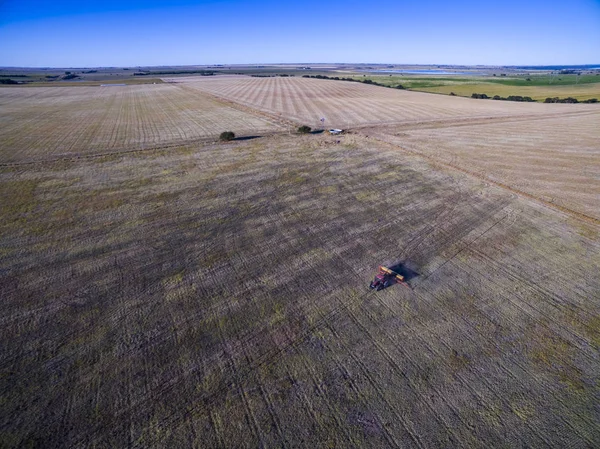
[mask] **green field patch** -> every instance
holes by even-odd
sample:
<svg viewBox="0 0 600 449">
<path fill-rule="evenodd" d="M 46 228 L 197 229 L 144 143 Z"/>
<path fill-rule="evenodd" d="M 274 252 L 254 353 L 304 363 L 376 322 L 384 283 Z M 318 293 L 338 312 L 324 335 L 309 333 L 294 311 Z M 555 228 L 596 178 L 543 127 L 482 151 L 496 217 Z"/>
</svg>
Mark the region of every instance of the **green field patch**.
<svg viewBox="0 0 600 449">
<path fill-rule="evenodd" d="M 366 202 L 370 203 L 375 201 L 379 199 L 380 198 L 380 194 L 376 191 L 364 190 L 365 191 L 360 191 L 354 194 L 354 196 L 358 201 L 362 202 Z"/>
<path fill-rule="evenodd" d="M 540 325 L 536 325 L 535 330 L 529 339 L 528 354 L 530 358 L 534 363 L 555 375 L 561 382 L 572 390 L 578 391 L 584 389 L 584 384 L 581 378 L 582 372 L 574 363 L 575 348 L 560 336 L 554 333 L 545 326 Z"/>
<path fill-rule="evenodd" d="M 531 418 L 535 416 L 536 411 L 534 406 L 529 402 L 523 399 L 521 399 L 511 402 L 511 409 L 514 414 L 518 416 L 520 420 L 524 422 L 528 422 Z"/>
<path fill-rule="evenodd" d="M 590 318 L 585 328 L 586 332 L 592 343 L 597 349 L 600 349 L 600 316 L 597 316 Z"/>
<path fill-rule="evenodd" d="M 319 194 L 328 195 L 332 195 L 338 193 L 339 189 L 337 186 L 333 185 L 328 185 L 330 186 L 324 186 L 318 187 L 317 191 L 318 191 Z"/>
<path fill-rule="evenodd" d="M 35 209 L 38 204 L 36 196 L 36 190 L 39 184 L 39 180 L 5 180 L 0 182 L 0 210 L 2 210 L 2 221 L 4 225 L 12 225 L 18 223 L 26 223 L 28 215 Z"/>
</svg>

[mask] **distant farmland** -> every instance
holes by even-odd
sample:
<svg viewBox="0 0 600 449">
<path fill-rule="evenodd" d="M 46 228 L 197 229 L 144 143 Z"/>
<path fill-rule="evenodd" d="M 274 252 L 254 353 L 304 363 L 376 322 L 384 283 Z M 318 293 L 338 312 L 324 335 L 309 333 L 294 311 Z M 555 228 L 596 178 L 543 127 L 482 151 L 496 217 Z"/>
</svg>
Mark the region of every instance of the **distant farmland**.
<svg viewBox="0 0 600 449">
<path fill-rule="evenodd" d="M 401 85 L 405 88 L 415 91 L 449 94 L 453 93 L 458 96 L 470 97 L 474 93 L 486 93 L 490 98 L 496 95 L 507 97 L 513 95 L 528 96 L 542 103 L 547 97 L 572 97 L 581 101 L 593 98 L 600 100 L 600 74 L 596 75 L 549 74 L 539 75 L 522 74 L 517 76 L 513 72 L 506 77 L 489 75 L 485 76 L 470 75 L 466 76 L 461 75 L 451 76 L 416 76 L 412 74 L 399 75 L 395 74 L 376 74 L 370 73 L 365 75 L 358 75 L 338 74 L 342 77 L 350 77 L 358 81 L 371 80 L 382 85 L 394 87 Z"/>
<path fill-rule="evenodd" d="M 525 104 L 510 102 L 487 100 L 476 100 L 429 95 L 342 81 L 309 79 L 293 77 L 259 78 L 221 76 L 206 78 L 180 78 L 170 80 L 182 84 L 190 91 L 203 91 L 263 111 L 282 116 L 310 126 L 318 126 L 320 118 L 326 118 L 325 126 L 341 128 L 374 124 L 379 125 L 389 123 L 434 121 L 464 118 L 561 114 L 570 111 L 597 111 L 599 107 L 592 105 L 560 105 L 567 107 L 558 108 L 552 105 L 538 104 Z"/>
<path fill-rule="evenodd" d="M 94 154 L 122 150 L 141 149 L 165 143 L 185 143 L 199 138 L 216 137 L 220 132 L 233 129 L 239 134 L 282 129 L 280 125 L 270 120 L 243 112 L 198 92 L 189 92 L 168 84 L 102 87 L 79 87 L 8 88 L 0 89 L 0 162 L 16 162 L 33 158 L 46 159 L 61 156 Z"/>
<path fill-rule="evenodd" d="M 0 199 L 1 395 L 0 439 L 2 447 L 155 447 L 362 447 L 427 448 L 440 447 L 600 447 L 599 391 L 600 379 L 600 199 L 597 194 L 600 157 L 597 105 L 523 104 L 448 97 L 349 83 L 298 78 L 194 77 L 160 85 L 112 87 L 0 88 Z M 379 265 L 399 264 L 410 283 L 376 292 L 367 287 Z M 321 126 L 320 117 L 326 117 L 325 126 L 352 127 L 341 135 L 291 133 L 295 125 Z M 230 142 L 216 142 L 223 129 L 244 137 Z"/>
</svg>

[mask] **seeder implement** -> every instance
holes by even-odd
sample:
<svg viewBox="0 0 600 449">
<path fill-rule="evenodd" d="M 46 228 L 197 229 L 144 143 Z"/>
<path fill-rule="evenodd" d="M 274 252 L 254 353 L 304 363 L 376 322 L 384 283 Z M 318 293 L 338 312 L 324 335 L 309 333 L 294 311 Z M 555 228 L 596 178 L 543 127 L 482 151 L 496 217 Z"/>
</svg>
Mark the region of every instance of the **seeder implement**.
<svg viewBox="0 0 600 449">
<path fill-rule="evenodd" d="M 405 286 L 410 288 L 409 284 L 405 282 L 404 276 L 401 275 L 384 266 L 379 266 L 379 273 L 375 277 L 371 283 L 369 288 L 379 291 L 391 285 L 396 284 L 401 284 Z"/>
</svg>

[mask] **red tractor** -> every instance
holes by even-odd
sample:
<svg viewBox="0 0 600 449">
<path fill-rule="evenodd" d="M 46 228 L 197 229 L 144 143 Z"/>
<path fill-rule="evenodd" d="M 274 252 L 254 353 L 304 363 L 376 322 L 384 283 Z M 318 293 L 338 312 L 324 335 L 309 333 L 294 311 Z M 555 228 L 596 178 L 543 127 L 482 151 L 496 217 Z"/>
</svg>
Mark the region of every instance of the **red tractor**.
<svg viewBox="0 0 600 449">
<path fill-rule="evenodd" d="M 408 285 L 405 281 L 403 276 L 399 274 L 384 266 L 380 266 L 378 274 L 374 278 L 369 287 L 378 291 L 388 287 L 394 284 L 401 284 L 408 287 Z"/>
</svg>

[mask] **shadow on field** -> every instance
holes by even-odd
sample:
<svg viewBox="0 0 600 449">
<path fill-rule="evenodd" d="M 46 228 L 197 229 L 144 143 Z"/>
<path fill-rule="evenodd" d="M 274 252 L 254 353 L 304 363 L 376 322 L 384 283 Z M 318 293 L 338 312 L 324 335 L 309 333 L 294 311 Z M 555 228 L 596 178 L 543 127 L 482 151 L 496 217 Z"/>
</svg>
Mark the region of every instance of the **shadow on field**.
<svg viewBox="0 0 600 449">
<path fill-rule="evenodd" d="M 392 265 L 388 266 L 391 270 L 403 276 L 407 283 L 421 274 L 419 273 L 409 266 L 410 262 L 403 261 L 405 262 L 396 262 Z"/>
<path fill-rule="evenodd" d="M 314 130 L 310 131 L 310 134 L 321 134 L 325 131 L 322 129 L 318 130 Z"/>
<path fill-rule="evenodd" d="M 237 137 L 232 140 L 238 141 L 242 141 L 251 140 L 263 137 L 261 136 L 255 135 L 257 136 L 249 136 Z"/>
</svg>

